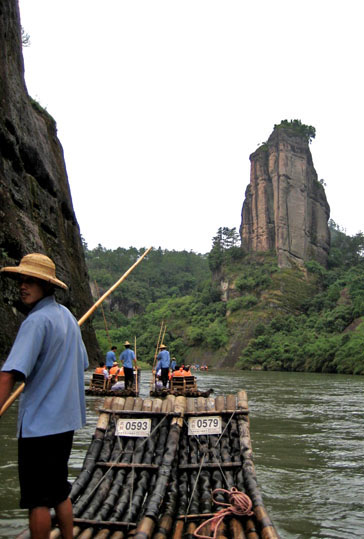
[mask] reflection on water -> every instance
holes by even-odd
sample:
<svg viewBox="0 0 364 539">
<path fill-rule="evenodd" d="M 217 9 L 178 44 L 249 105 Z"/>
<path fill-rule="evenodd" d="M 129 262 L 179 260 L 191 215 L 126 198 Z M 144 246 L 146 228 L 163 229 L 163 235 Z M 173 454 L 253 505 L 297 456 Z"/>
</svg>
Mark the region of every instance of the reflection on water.
<svg viewBox="0 0 364 539">
<path fill-rule="evenodd" d="M 364 512 L 362 506 L 364 495 L 364 454 L 362 413 L 364 408 L 364 377 L 297 373 L 257 372 L 237 372 L 232 373 L 212 371 L 197 373 L 199 390 L 214 388 L 214 395 L 232 393 L 240 389 L 248 391 L 251 425 L 251 432 L 257 476 L 266 507 L 282 539 L 305 538 L 358 538 L 364 536 Z M 26 512 L 17 509 L 18 499 L 15 428 L 16 418 L 16 405 L 3 416 L 0 424 L 2 443 L 0 455 L 0 538 L 13 537 L 26 526 Z M 86 449 L 94 432 L 99 408 L 104 399 L 87 396 L 87 425 L 83 430 L 76 433 L 70 463 L 70 479 L 74 480 L 81 466 Z M 147 397 L 149 390 L 150 372 L 142 372 L 141 397 Z"/>
</svg>

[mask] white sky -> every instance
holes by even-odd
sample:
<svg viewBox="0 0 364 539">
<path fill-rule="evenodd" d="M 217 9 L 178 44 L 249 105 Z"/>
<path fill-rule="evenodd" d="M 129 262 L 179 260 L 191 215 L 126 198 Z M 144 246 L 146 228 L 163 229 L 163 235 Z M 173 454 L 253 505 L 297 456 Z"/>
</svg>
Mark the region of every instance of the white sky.
<svg viewBox="0 0 364 539">
<path fill-rule="evenodd" d="M 31 38 L 31 46 L 24 49 L 25 75 L 28 91 L 56 119 L 59 138 L 63 146 L 74 207 L 83 237 L 91 249 L 99 243 L 108 248 L 150 246 L 204 253 L 210 250 L 212 238 L 220 226 L 239 229 L 245 190 L 249 182 L 250 168 L 249 156 L 272 132 L 274 125 L 284 119 L 297 119 L 316 128 L 316 138 L 310 146 L 319 179 L 324 178 L 332 218 L 351 235 L 363 229 L 363 99 L 363 1 L 356 0 L 103 0 L 19 0 L 22 25 Z"/>
</svg>

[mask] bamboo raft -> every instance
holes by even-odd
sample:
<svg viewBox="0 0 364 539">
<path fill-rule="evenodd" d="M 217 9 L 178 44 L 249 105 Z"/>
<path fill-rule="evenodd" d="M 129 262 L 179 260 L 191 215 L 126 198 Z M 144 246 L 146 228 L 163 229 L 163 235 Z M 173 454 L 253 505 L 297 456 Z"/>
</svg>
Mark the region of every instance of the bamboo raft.
<svg viewBox="0 0 364 539">
<path fill-rule="evenodd" d="M 139 539 L 192 538 L 197 527 L 203 525 L 198 534 L 213 537 L 213 526 L 209 520 L 219 512 L 229 500 L 222 489 L 231 491 L 235 488 L 250 497 L 253 514 L 243 516 L 232 513 L 224 517 L 216 531 L 216 537 L 230 539 L 274 539 L 278 536 L 265 508 L 258 488 L 252 454 L 249 425 L 247 396 L 243 390 L 239 394 L 195 399 L 170 395 L 165 399 L 108 397 L 104 401 L 94 435 L 86 455 L 81 472 L 73 484 L 70 496 L 73 504 L 74 520 L 74 538 L 122 539 L 128 537 Z M 211 417 L 221 417 L 221 434 L 189 435 L 188 423 L 190 419 L 211 421 Z M 150 436 L 136 437 L 116 434 L 116 427 L 122 422 L 131 424 L 142 423 L 148 420 L 150 424 Z M 61 536 L 56 527 L 50 536 L 54 539 Z"/>
<path fill-rule="evenodd" d="M 190 398 L 195 398 L 202 397 L 206 398 L 210 396 L 213 391 L 213 389 L 206 390 L 204 391 L 196 389 L 189 388 L 183 389 L 177 389 L 163 388 L 161 389 L 155 389 L 150 391 L 150 396 L 163 399 L 171 395 L 176 396 L 174 397 L 180 396 L 184 396 Z"/>
<path fill-rule="evenodd" d="M 113 380 L 105 380 L 102 375 L 93 374 L 90 380 L 89 387 L 85 388 L 85 394 L 89 396 L 108 397 L 138 397 L 139 393 L 141 374 L 141 370 L 137 368 L 137 374 L 134 370 L 134 382 L 132 387 L 127 389 L 124 388 L 112 390 L 111 388 L 114 383 L 119 382 L 125 382 L 125 376 L 119 376 Z M 138 381 L 136 385 L 135 381 L 136 375 Z"/>
<path fill-rule="evenodd" d="M 152 377 L 151 383 L 150 396 L 158 398 L 164 398 L 169 395 L 190 397 L 191 398 L 205 397 L 209 397 L 213 390 L 213 389 L 202 391 L 197 389 L 197 380 L 195 376 L 191 375 L 192 376 L 182 376 L 172 377 L 169 381 L 168 387 L 162 387 L 164 388 L 157 387 L 155 377 Z"/>
</svg>

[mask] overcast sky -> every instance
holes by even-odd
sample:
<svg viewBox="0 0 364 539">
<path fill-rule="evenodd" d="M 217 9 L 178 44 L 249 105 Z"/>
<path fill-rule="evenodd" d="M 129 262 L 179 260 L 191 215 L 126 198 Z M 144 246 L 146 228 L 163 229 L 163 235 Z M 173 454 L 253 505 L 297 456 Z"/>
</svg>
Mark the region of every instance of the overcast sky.
<svg viewBox="0 0 364 539">
<path fill-rule="evenodd" d="M 363 56 L 363 2 L 359 0 L 239 0 L 103 0 L 20 0 L 21 23 L 31 40 L 31 46 L 24 49 L 25 77 L 29 93 L 55 118 L 64 153 L 74 206 L 82 234 L 91 249 L 100 243 L 107 248 L 151 246 L 204 253 L 210 251 L 212 238 L 220 226 L 239 229 L 245 190 L 249 182 L 250 168 L 249 156 L 272 132 L 274 125 L 284 119 L 297 119 L 316 128 L 316 138 L 310 146 L 319 179 L 324 179 L 332 218 L 351 235 L 363 229 Z"/>
</svg>

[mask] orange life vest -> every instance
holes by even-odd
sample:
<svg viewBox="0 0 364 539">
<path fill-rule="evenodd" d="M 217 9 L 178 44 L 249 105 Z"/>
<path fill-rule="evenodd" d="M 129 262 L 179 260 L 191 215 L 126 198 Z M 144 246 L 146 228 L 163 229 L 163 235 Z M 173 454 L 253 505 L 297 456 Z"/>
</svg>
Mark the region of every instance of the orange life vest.
<svg viewBox="0 0 364 539">
<path fill-rule="evenodd" d="M 117 366 L 113 366 L 115 367 L 111 367 L 109 373 L 112 375 L 116 375 L 118 372 L 119 371 L 119 367 Z"/>
<path fill-rule="evenodd" d="M 95 370 L 95 374 L 103 374 L 105 369 L 105 367 L 97 367 Z"/>
</svg>

